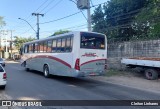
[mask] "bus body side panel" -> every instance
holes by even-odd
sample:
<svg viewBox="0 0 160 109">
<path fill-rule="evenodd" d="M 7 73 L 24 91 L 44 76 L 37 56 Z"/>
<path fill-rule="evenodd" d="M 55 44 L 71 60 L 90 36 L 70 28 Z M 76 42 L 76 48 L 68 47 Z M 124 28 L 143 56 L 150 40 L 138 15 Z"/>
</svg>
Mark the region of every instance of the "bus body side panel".
<svg viewBox="0 0 160 109">
<path fill-rule="evenodd" d="M 72 74 L 74 74 L 73 71 L 74 71 L 71 65 L 72 65 L 73 53 L 53 53 L 55 54 L 47 53 L 42 53 L 44 54 L 35 55 L 37 54 L 31 55 L 29 56 L 31 57 L 26 60 L 27 64 L 27 68 L 28 68 L 39 71 L 43 72 L 44 65 L 48 65 L 50 74 L 56 75 L 67 76 L 77 76 Z"/>
</svg>

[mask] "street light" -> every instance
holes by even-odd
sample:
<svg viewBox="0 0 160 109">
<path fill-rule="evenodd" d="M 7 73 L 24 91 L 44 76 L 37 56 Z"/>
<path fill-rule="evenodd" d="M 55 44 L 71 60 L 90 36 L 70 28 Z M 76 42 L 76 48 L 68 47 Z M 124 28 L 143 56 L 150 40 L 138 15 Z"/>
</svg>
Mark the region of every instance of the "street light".
<svg viewBox="0 0 160 109">
<path fill-rule="evenodd" d="M 33 28 L 29 22 L 24 19 L 20 18 L 17 18 L 24 21 L 28 24 L 29 24 L 30 27 L 36 32 L 34 28 Z"/>
</svg>

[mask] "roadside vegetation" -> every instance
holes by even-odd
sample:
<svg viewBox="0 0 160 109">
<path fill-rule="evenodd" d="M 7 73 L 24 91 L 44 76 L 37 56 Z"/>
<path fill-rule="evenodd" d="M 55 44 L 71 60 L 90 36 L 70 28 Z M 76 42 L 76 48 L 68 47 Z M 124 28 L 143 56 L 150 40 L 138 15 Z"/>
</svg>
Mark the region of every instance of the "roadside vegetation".
<svg viewBox="0 0 160 109">
<path fill-rule="evenodd" d="M 125 76 L 129 77 L 132 76 L 130 77 L 135 76 L 140 77 L 144 77 L 144 73 L 139 70 L 141 69 L 136 68 L 134 69 L 127 69 L 123 70 L 111 69 L 107 70 L 105 76 L 109 77 L 116 76 Z"/>
<path fill-rule="evenodd" d="M 95 9 L 93 14 L 92 15 L 92 19 L 93 31 L 98 32 L 100 32 L 106 34 L 109 39 L 117 39 L 118 41 L 121 40 L 134 40 L 145 39 L 149 40 L 151 39 L 160 38 L 160 0 L 111 0 L 107 3 L 99 6 Z"/>
</svg>

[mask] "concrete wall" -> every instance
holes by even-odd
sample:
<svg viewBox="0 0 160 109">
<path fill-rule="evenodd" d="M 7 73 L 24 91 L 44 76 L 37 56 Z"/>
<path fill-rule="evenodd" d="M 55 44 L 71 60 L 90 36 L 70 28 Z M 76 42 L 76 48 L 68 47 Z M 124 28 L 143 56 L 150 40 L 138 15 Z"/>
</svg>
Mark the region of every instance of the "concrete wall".
<svg viewBox="0 0 160 109">
<path fill-rule="evenodd" d="M 108 68 L 113 68 L 120 69 L 124 67 L 125 66 L 122 66 L 120 61 L 121 61 L 122 58 L 140 57 L 160 57 L 160 40 L 152 40 L 148 41 L 127 42 L 117 43 L 119 42 L 109 43 L 108 41 L 108 53 L 107 51 L 108 59 Z"/>
</svg>

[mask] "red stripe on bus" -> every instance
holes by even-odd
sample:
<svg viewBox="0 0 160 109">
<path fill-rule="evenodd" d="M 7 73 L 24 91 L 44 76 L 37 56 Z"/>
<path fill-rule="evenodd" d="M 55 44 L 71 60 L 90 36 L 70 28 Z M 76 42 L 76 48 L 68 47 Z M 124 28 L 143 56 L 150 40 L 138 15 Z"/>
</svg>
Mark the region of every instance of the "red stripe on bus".
<svg viewBox="0 0 160 109">
<path fill-rule="evenodd" d="M 108 59 L 95 59 L 97 60 L 93 60 L 82 63 L 81 66 L 85 64 L 92 63 L 90 62 L 100 61 L 104 60 L 104 61 Z"/>
<path fill-rule="evenodd" d="M 71 67 L 71 65 L 64 61 L 58 58 L 52 56 L 44 55 L 38 55 L 40 56 L 36 56 L 29 59 L 38 58 L 47 58 L 55 60 L 69 67 L 70 69 Z"/>
</svg>

